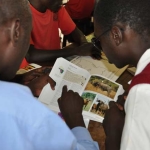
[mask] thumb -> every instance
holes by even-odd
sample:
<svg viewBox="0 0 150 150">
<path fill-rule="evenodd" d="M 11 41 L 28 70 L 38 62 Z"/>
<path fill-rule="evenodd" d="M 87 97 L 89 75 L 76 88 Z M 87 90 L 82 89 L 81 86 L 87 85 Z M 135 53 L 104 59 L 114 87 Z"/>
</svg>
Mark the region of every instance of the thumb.
<svg viewBox="0 0 150 150">
<path fill-rule="evenodd" d="M 48 82 L 50 85 L 52 90 L 55 90 L 56 83 L 53 79 L 48 76 Z"/>
</svg>

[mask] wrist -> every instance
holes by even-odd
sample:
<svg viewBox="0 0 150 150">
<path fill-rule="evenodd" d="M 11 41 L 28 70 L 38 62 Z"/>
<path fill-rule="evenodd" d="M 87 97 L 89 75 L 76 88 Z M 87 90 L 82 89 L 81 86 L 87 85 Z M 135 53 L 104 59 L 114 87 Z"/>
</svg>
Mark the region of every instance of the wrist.
<svg viewBox="0 0 150 150">
<path fill-rule="evenodd" d="M 70 129 L 74 128 L 75 127 L 82 126 L 80 127 L 85 127 L 85 125 L 82 114 L 65 114 L 67 115 L 63 115 L 63 117 L 66 123 Z"/>
</svg>

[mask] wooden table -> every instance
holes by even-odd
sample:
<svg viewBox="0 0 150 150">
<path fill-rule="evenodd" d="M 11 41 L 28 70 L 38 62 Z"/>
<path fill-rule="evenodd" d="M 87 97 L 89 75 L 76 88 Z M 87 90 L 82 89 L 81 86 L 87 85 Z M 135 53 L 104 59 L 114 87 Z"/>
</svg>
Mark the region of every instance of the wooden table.
<svg viewBox="0 0 150 150">
<path fill-rule="evenodd" d="M 88 129 L 93 139 L 93 140 L 97 141 L 101 150 L 105 150 L 105 135 L 102 124 L 98 122 L 92 121 L 90 121 L 89 124 Z M 132 78 L 134 76 L 132 75 L 126 70 L 118 79 L 116 82 L 122 85 L 123 85 L 124 90 L 127 91 L 129 86 L 128 83 Z"/>
</svg>

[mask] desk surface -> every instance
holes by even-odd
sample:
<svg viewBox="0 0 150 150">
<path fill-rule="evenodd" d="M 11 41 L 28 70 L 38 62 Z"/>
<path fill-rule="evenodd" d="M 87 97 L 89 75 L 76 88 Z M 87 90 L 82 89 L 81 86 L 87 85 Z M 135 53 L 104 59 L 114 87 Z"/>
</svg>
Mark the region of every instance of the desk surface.
<svg viewBox="0 0 150 150">
<path fill-rule="evenodd" d="M 98 142 L 99 146 L 101 150 L 105 150 L 105 134 L 101 123 L 93 121 L 90 121 L 89 124 L 88 129 L 93 139 Z M 118 79 L 116 82 L 118 82 L 118 83 L 123 85 L 124 90 L 127 91 L 129 86 L 128 83 L 132 78 L 134 76 L 132 75 L 126 70 Z"/>
</svg>

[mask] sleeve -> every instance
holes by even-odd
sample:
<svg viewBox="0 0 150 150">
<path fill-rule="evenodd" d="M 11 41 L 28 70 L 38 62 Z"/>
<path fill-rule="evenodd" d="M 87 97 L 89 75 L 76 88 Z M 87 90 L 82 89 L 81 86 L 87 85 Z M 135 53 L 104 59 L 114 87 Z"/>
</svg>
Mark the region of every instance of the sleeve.
<svg viewBox="0 0 150 150">
<path fill-rule="evenodd" d="M 36 134 L 33 135 L 32 138 L 34 142 L 34 145 L 35 149 L 42 150 L 44 149 L 49 150 L 99 150 L 98 146 L 96 144 L 91 138 L 86 128 L 74 128 L 71 133 L 71 131 L 67 126 L 65 122 L 57 116 L 56 115 L 56 114 L 52 115 L 44 119 L 45 121 L 46 122 L 41 124 L 43 125 L 39 127 L 41 128 L 36 129 Z"/>
<path fill-rule="evenodd" d="M 61 8 L 58 13 L 58 25 L 63 34 L 67 35 L 68 34 L 69 34 L 74 30 L 76 26 L 74 22 L 73 22 L 71 18 L 64 7 L 61 7 Z"/>
<path fill-rule="evenodd" d="M 20 66 L 20 69 L 24 68 L 29 64 L 25 58 L 24 58 Z"/>
<path fill-rule="evenodd" d="M 82 127 L 75 127 L 77 128 L 73 128 L 72 131 L 72 132 L 76 138 L 78 143 L 80 146 L 81 147 L 82 147 L 86 150 L 99 150 L 99 147 L 97 142 L 93 141 L 93 139 L 92 139 L 90 134 L 86 128 Z M 82 148 L 80 149 L 82 150 Z"/>
<path fill-rule="evenodd" d="M 140 84 L 135 86 L 130 90 L 125 105 L 125 113 L 126 111 L 125 123 L 122 136 L 121 143 L 121 150 L 133 150 L 150 149 L 150 141 L 149 143 L 150 135 L 150 129 L 149 125 L 150 119 L 150 91 L 150 85 L 148 84 Z"/>
<path fill-rule="evenodd" d="M 30 45 L 34 45 L 34 43 L 31 35 L 30 37 Z"/>
<path fill-rule="evenodd" d="M 19 68 L 21 69 L 24 68 L 29 65 L 29 64 L 26 59 L 27 58 L 24 58 Z M 30 44 L 33 45 L 34 45 L 34 43 L 32 39 L 32 37 L 30 37 Z"/>
</svg>

